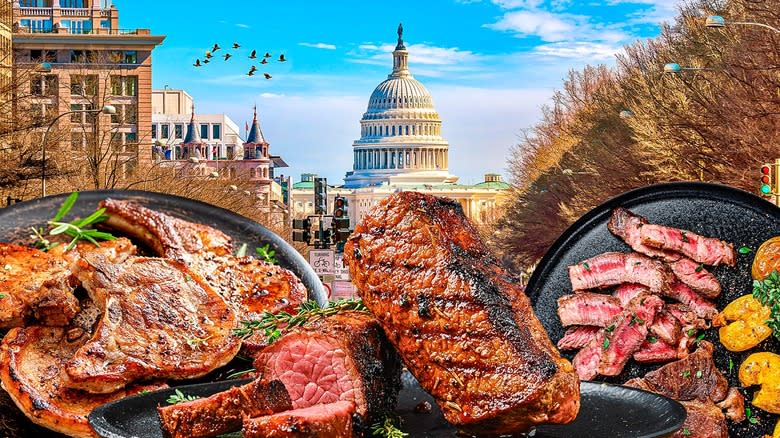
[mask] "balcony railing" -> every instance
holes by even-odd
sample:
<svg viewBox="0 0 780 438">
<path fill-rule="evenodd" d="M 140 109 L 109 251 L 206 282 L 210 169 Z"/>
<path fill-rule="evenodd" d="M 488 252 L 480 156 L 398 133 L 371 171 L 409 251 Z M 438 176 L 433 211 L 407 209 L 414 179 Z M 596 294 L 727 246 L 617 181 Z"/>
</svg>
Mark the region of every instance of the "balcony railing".
<svg viewBox="0 0 780 438">
<path fill-rule="evenodd" d="M 42 28 L 22 27 L 15 28 L 15 32 L 20 33 L 28 33 L 39 34 L 43 33 L 48 34 L 70 34 L 85 35 L 89 34 L 100 35 L 149 35 L 150 33 L 148 29 L 105 29 L 101 28 L 93 29 L 80 29 L 72 30 L 68 28 L 62 27 L 58 29 L 48 29 Z"/>
<path fill-rule="evenodd" d="M 75 17 L 90 17 L 90 10 L 83 8 L 61 8 L 60 10 L 62 16 Z"/>
<path fill-rule="evenodd" d="M 20 7 L 20 14 L 23 16 L 39 16 L 50 17 L 52 14 L 52 8 L 28 7 Z"/>
</svg>

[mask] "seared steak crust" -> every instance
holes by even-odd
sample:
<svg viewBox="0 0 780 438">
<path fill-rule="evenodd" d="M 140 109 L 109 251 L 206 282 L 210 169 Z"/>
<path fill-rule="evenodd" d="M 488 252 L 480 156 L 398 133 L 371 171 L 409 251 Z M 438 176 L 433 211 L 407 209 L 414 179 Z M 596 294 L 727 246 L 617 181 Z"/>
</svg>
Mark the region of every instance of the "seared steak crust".
<svg viewBox="0 0 780 438">
<path fill-rule="evenodd" d="M 570 362 L 562 359 L 534 314 L 529 301 L 513 277 L 505 271 L 487 249 L 457 203 L 453 201 L 412 192 L 403 192 L 387 198 L 360 221 L 345 248 L 345 260 L 366 306 L 376 315 L 388 336 L 421 386 L 435 398 L 447 420 L 458 426 L 484 434 L 514 432 L 542 423 L 565 423 L 574 419 L 579 409 L 579 383 Z"/>
<path fill-rule="evenodd" d="M 73 338 L 71 330 L 60 327 L 29 326 L 31 327 L 12 329 L 5 337 L 0 348 L 0 382 L 22 412 L 33 422 L 44 427 L 75 437 L 96 437 L 88 423 L 87 416 L 93 409 L 101 405 L 145 390 L 165 387 L 165 385 L 153 384 L 142 386 L 136 385 L 108 394 L 93 394 L 67 388 L 65 384 L 66 375 L 64 371 L 65 364 L 70 358 L 89 338 L 88 334 Z"/>
<path fill-rule="evenodd" d="M 318 405 L 307 408 L 304 408 L 256 418 L 245 418 L 242 431 L 244 438 L 353 438 L 352 415 L 355 408 L 353 402 L 343 401 Z"/>
<path fill-rule="evenodd" d="M 645 245 L 641 242 L 641 228 L 648 223 L 647 219 L 624 208 L 618 207 L 613 210 L 610 220 L 607 225 L 609 231 L 623 240 L 635 251 L 642 254 L 669 262 L 675 261 L 681 257 L 678 253 L 671 251 L 656 248 Z"/>
<path fill-rule="evenodd" d="M 257 379 L 249 383 L 205 398 L 157 408 L 163 430 L 172 438 L 212 437 L 239 430 L 241 428 L 243 416 L 255 417 L 293 409 L 289 394 L 282 383 L 277 380 L 267 382 L 263 380 Z"/>
<path fill-rule="evenodd" d="M 79 263 L 78 276 L 94 301 L 104 312 L 92 339 L 76 351 L 66 368 L 71 380 L 69 386 L 97 393 L 112 392 L 136 380 L 165 378 L 182 379 L 199 377 L 229 362 L 237 352 L 241 342 L 230 331 L 236 324 L 235 315 L 230 306 L 197 275 L 178 262 L 164 259 L 136 257 L 119 264 L 112 263 L 99 256 L 83 256 Z"/>
</svg>

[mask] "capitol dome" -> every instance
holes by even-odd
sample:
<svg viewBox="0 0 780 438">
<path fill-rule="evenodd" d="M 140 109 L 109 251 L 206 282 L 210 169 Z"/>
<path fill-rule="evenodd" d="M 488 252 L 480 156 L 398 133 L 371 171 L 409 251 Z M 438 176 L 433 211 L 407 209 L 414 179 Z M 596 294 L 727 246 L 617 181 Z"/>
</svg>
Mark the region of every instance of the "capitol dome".
<svg viewBox="0 0 780 438">
<path fill-rule="evenodd" d="M 367 109 L 361 120 L 361 138 L 353 143 L 354 156 L 353 171 L 347 173 L 344 184 L 348 188 L 355 188 L 388 184 L 438 184 L 455 182 L 458 178 L 448 173 L 448 141 L 441 136 L 441 120 L 435 109 L 431 95 L 424 86 L 412 76 L 408 68 L 408 53 L 402 39 L 403 28 L 399 24 L 398 43 L 393 53 L 393 69 L 388 78 L 377 86 L 369 98 Z"/>
</svg>

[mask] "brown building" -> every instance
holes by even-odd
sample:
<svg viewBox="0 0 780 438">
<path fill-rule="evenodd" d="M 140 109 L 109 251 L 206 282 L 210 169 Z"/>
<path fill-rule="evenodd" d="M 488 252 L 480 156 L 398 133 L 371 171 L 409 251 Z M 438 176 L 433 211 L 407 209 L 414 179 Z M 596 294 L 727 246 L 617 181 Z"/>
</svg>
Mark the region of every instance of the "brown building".
<svg viewBox="0 0 780 438">
<path fill-rule="evenodd" d="M 14 0 L 13 5 L 13 47 L 15 62 L 18 67 L 42 66 L 30 81 L 30 112 L 51 119 L 70 111 L 96 110 L 108 105 L 116 107 L 116 114 L 95 116 L 87 113 L 77 113 L 61 118 L 56 127 L 57 134 L 48 139 L 46 147 L 54 160 L 65 155 L 78 164 L 80 152 L 88 151 L 94 156 L 95 147 L 105 157 L 106 163 L 118 163 L 113 171 L 121 176 L 140 164 L 151 161 L 151 149 L 138 146 L 151 143 L 151 110 L 152 50 L 166 38 L 152 35 L 149 29 L 121 29 L 119 22 L 119 11 L 107 0 Z M 87 173 L 89 167 L 81 165 Z"/>
</svg>

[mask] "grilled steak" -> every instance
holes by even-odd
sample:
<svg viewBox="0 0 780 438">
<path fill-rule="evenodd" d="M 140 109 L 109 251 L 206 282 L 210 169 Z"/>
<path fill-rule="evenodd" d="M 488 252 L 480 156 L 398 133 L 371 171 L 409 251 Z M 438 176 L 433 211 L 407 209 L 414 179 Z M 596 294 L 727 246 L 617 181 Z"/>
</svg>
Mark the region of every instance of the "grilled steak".
<svg viewBox="0 0 780 438">
<path fill-rule="evenodd" d="M 599 327 L 591 326 L 574 326 L 568 328 L 563 337 L 558 341 L 557 346 L 560 350 L 577 350 L 586 346 L 592 341 L 600 329 Z"/>
<path fill-rule="evenodd" d="M 737 388 L 731 387 L 728 391 L 726 398 L 716 404 L 721 409 L 724 411 L 727 418 L 735 422 L 741 422 L 746 419 L 745 406 L 745 399 L 741 392 Z"/>
<path fill-rule="evenodd" d="M 98 255 L 88 255 L 81 258 L 77 275 L 92 299 L 104 312 L 92 338 L 74 354 L 65 368 L 70 378 L 69 386 L 97 393 L 113 392 L 138 379 L 192 378 L 204 375 L 230 361 L 237 352 L 241 342 L 230 333 L 236 324 L 234 312 L 219 295 L 198 276 L 177 261 L 137 257 L 120 264 L 113 263 Z"/>
<path fill-rule="evenodd" d="M 626 284 L 622 284 L 614 290 L 613 295 L 615 297 L 620 301 L 621 307 L 626 307 L 631 300 L 638 295 L 642 293 L 649 292 L 649 290 L 646 286 L 635 284 L 628 283 Z"/>
<path fill-rule="evenodd" d="M 717 279 L 701 265 L 686 257 L 684 257 L 679 260 L 670 264 L 672 271 L 679 280 L 704 297 L 712 299 L 717 297 L 721 292 L 721 286 Z"/>
<path fill-rule="evenodd" d="M 671 345 L 678 345 L 679 340 L 681 333 L 681 325 L 677 319 L 672 314 L 665 310 L 661 310 L 657 315 L 649 329 L 651 333 L 664 342 Z"/>
<path fill-rule="evenodd" d="M 648 326 L 652 324 L 656 313 L 663 307 L 663 301 L 655 295 L 640 295 L 632 300 L 622 314 L 613 320 L 614 330 L 608 331 L 598 370 L 599 374 L 607 376 L 615 376 L 621 373 L 626 363 L 640 347 L 648 335 Z"/>
<path fill-rule="evenodd" d="M 45 325 L 58 326 L 65 326 L 79 310 L 78 301 L 73 294 L 75 284 L 68 263 L 61 258 L 36 249 L 7 243 L 0 243 L 0 291 L 4 296 L 0 301 L 0 330 L 20 326 L 28 319 L 34 319 Z"/>
<path fill-rule="evenodd" d="M 719 407 L 710 400 L 692 400 L 680 402 L 687 412 L 687 416 L 682 427 L 672 435 L 672 438 L 728 438 L 729 436 L 725 416 Z"/>
<path fill-rule="evenodd" d="M 564 295 L 557 300 L 558 304 L 557 312 L 563 326 L 566 327 L 573 325 L 587 325 L 601 327 L 605 327 L 613 317 L 622 311 L 622 307 L 618 299 L 608 295 L 593 293 L 579 293 L 581 294 Z"/>
<path fill-rule="evenodd" d="M 378 418 L 394 410 L 400 385 L 400 361 L 386 339 L 376 320 L 366 312 L 343 312 L 330 317 L 318 319 L 301 328 L 296 328 L 285 334 L 257 355 L 254 364 L 256 370 L 265 379 L 278 379 L 284 384 L 290 394 L 293 408 L 297 409 L 340 401 L 349 401 L 355 404 L 357 414 L 366 419 Z"/>
<path fill-rule="evenodd" d="M 713 344 L 703 340 L 696 351 L 690 354 L 686 358 L 667 364 L 656 370 L 648 373 L 642 378 L 629 380 L 625 385 L 640 387 L 679 401 L 690 400 L 710 400 L 717 403 L 727 397 L 728 383 L 725 378 L 715 366 L 712 360 Z"/>
<path fill-rule="evenodd" d="M 21 411 L 33 422 L 49 429 L 75 437 L 92 437 L 97 436 L 88 424 L 87 415 L 95 408 L 103 404 L 146 390 L 160 389 L 166 385 L 153 384 L 142 386 L 136 385 L 108 394 L 91 394 L 81 391 L 66 388 L 64 368 L 67 361 L 90 337 L 82 331 L 74 331 L 61 327 L 30 326 L 25 328 L 15 328 L 8 332 L 0 347 L 0 380 L 4 388 Z"/>
<path fill-rule="evenodd" d="M 575 265 L 569 266 L 569 276 L 574 290 L 594 289 L 628 283 L 634 283 L 646 286 L 653 292 L 657 293 L 667 288 L 673 282 L 673 274 L 660 262 L 637 253 L 608 252 L 599 255 Z"/>
<path fill-rule="evenodd" d="M 624 240 L 634 251 L 652 257 L 671 262 L 681 258 L 680 254 L 675 252 L 656 248 L 645 245 L 641 242 L 641 236 L 640 231 L 643 226 L 648 223 L 647 219 L 626 209 L 618 207 L 613 210 L 612 215 L 607 226 L 610 232 Z"/>
<path fill-rule="evenodd" d="M 587 345 L 579 351 L 573 358 L 572 362 L 577 374 L 581 380 L 593 380 L 598 374 L 598 369 L 601 362 L 601 358 L 605 343 L 607 332 L 603 329 L 599 329 Z"/>
<path fill-rule="evenodd" d="M 663 341 L 657 340 L 650 342 L 646 340 L 641 345 L 638 351 L 633 354 L 633 359 L 641 363 L 662 363 L 671 361 L 677 359 L 677 345 L 670 345 Z"/>
<path fill-rule="evenodd" d="M 701 236 L 689 231 L 660 225 L 648 224 L 640 228 L 641 240 L 642 244 L 657 248 L 679 252 L 696 262 L 711 265 L 725 264 L 731 266 L 735 266 L 736 255 L 732 245 L 718 239 Z"/>
<path fill-rule="evenodd" d="M 353 438 L 352 415 L 356 407 L 351 401 L 338 401 L 333 403 L 323 404 L 256 418 L 245 418 L 242 431 L 244 438 Z"/>
<path fill-rule="evenodd" d="M 689 287 L 683 283 L 678 282 L 673 284 L 670 288 L 663 291 L 662 294 L 679 302 L 685 305 L 698 316 L 705 319 L 712 319 L 718 312 L 714 303 L 705 299 L 695 292 Z"/>
<path fill-rule="evenodd" d="M 457 202 L 413 192 L 401 192 L 384 200 L 360 221 L 345 247 L 345 260 L 364 303 L 378 319 L 390 340 L 403 357 L 405 364 L 423 388 L 434 397 L 448 421 L 462 429 L 486 434 L 519 431 L 541 423 L 567 423 L 574 419 L 579 409 L 579 385 L 571 364 L 560 356 L 533 312 L 529 301 L 516 281 L 489 252 Z"/>
<path fill-rule="evenodd" d="M 278 380 L 267 382 L 259 378 L 249 383 L 205 398 L 157 408 L 163 430 L 172 438 L 188 438 L 213 437 L 230 432 L 241 429 L 243 416 L 254 417 L 271 414 L 291 409 L 292 405 L 290 397 L 282 383 Z"/>
</svg>

